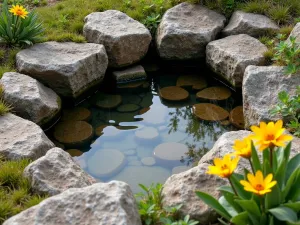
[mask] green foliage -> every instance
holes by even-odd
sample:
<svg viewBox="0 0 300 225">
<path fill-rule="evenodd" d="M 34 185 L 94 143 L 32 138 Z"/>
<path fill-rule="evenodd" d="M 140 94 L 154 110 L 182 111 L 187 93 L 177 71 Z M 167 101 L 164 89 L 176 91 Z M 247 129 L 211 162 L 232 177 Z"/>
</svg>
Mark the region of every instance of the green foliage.
<svg viewBox="0 0 300 225">
<path fill-rule="evenodd" d="M 299 190 L 300 186 L 300 153 L 292 158 L 290 160 L 291 142 L 285 147 L 268 148 L 263 151 L 263 159 L 259 160 L 256 149 L 252 141 L 252 155 L 250 160 L 252 164 L 253 174 L 260 169 L 264 176 L 271 173 L 277 182 L 275 186 L 271 190 L 271 192 L 264 195 L 257 195 L 251 192 L 246 191 L 240 181 L 240 180 L 244 180 L 244 176 L 240 174 L 233 174 L 229 179 L 231 182 L 231 186 L 224 186 L 219 188 L 219 190 L 222 194 L 221 198 L 218 200 L 203 192 L 197 191 L 196 193 L 199 198 L 211 207 L 222 217 L 219 221 L 223 224 L 240 225 L 284 225 L 299 224 L 300 220 L 300 194 Z M 249 174 L 249 171 L 245 170 L 245 174 Z"/>
<path fill-rule="evenodd" d="M 289 21 L 291 16 L 289 10 L 290 9 L 289 6 L 285 6 L 277 5 L 279 6 L 275 6 L 269 9 L 269 12 L 268 12 L 271 19 L 272 19 L 279 24 L 283 24 L 288 22 Z"/>
<path fill-rule="evenodd" d="M 142 22 L 149 30 L 152 36 L 155 37 L 156 31 L 160 22 L 161 22 L 161 15 L 159 14 L 155 15 L 157 14 L 151 14 L 150 16 L 146 16 L 148 17 L 143 21 Z"/>
<path fill-rule="evenodd" d="M 138 185 L 142 188 L 143 192 L 136 194 L 138 205 L 139 213 L 141 217 L 143 224 L 148 225 L 195 225 L 199 223 L 190 219 L 189 215 L 182 219 L 180 219 L 177 213 L 180 208 L 183 205 L 179 205 L 174 207 L 163 207 L 162 202 L 163 199 L 162 194 L 162 184 L 153 184 L 149 187 L 144 186 L 143 184 Z"/>
<path fill-rule="evenodd" d="M 286 74 L 292 74 L 297 73 L 300 69 L 300 43 L 296 42 L 296 38 L 294 37 L 290 37 L 290 39 L 286 41 L 280 41 L 276 48 L 275 46 L 275 51 L 276 51 L 273 59 L 277 64 L 281 65 L 286 66 Z"/>
<path fill-rule="evenodd" d="M 6 0 L 2 5 L 2 10 L 0 20 L 0 42 L 4 43 L 10 46 L 20 46 L 31 45 L 36 42 L 40 40 L 40 36 L 43 32 L 42 24 L 38 22 L 38 18 L 35 12 L 29 13 L 27 17 L 24 19 L 18 16 L 16 16 L 9 12 L 9 7 Z"/>
<path fill-rule="evenodd" d="M 4 102 L 6 101 L 3 100 L 4 90 L 4 89 L 2 85 L 0 85 L 0 116 L 1 116 L 7 113 L 12 109 L 11 106 Z M 0 170 L 0 174 L 1 176 L 1 172 Z"/>
<path fill-rule="evenodd" d="M 22 176 L 24 169 L 31 161 L 25 159 L 17 161 L 5 161 L 3 157 L 0 157 L 0 225 L 7 219 L 12 216 L 28 208 L 37 204 L 49 196 L 41 196 L 33 194 L 31 189 L 29 180 Z"/>
<path fill-rule="evenodd" d="M 298 86 L 297 89 L 295 96 L 289 96 L 289 94 L 285 91 L 281 91 L 278 95 L 279 103 L 269 112 L 273 115 L 279 114 L 281 115 L 289 121 L 287 125 L 291 132 L 293 132 L 295 136 L 296 136 L 300 137 L 300 122 L 299 124 L 300 115 L 299 111 L 300 105 L 300 86 Z"/>
</svg>

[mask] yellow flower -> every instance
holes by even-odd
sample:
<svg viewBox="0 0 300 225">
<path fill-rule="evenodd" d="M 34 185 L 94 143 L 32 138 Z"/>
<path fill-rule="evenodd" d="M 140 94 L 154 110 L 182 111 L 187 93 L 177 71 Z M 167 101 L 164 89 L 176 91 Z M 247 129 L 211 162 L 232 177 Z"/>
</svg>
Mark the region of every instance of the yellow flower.
<svg viewBox="0 0 300 225">
<path fill-rule="evenodd" d="M 283 123 L 281 119 L 274 124 L 273 122 L 269 122 L 267 125 L 264 121 L 260 123 L 260 127 L 254 126 L 251 127 L 251 129 L 254 133 L 254 134 L 251 138 L 258 141 L 255 143 L 261 146 L 260 147 L 259 150 L 263 150 L 269 147 L 280 146 L 284 146 L 285 142 L 288 141 L 292 140 L 292 136 L 290 135 L 283 134 L 284 130 L 286 129 L 282 128 Z"/>
<path fill-rule="evenodd" d="M 255 175 L 248 173 L 247 176 L 248 181 L 244 180 L 241 180 L 240 183 L 244 186 L 244 190 L 255 193 L 255 194 L 259 195 L 263 195 L 267 193 L 271 192 L 271 188 L 276 185 L 277 181 L 272 181 L 273 177 L 273 174 L 268 174 L 265 179 L 264 179 L 263 175 L 261 171 L 257 171 Z"/>
<path fill-rule="evenodd" d="M 28 13 L 24 7 L 20 5 L 16 4 L 18 5 L 14 5 L 10 8 L 9 12 L 24 19 L 26 18 Z"/>
<path fill-rule="evenodd" d="M 240 157 L 231 158 L 231 154 L 226 154 L 223 159 L 217 158 L 214 159 L 214 166 L 209 166 L 208 169 L 207 174 L 212 174 L 217 175 L 223 178 L 229 178 L 236 168 L 238 164 L 239 158 Z"/>
<path fill-rule="evenodd" d="M 233 148 L 236 151 L 233 154 L 237 156 L 240 156 L 246 158 L 250 158 L 251 156 L 251 136 L 250 136 L 248 137 L 247 137 L 242 140 L 235 140 Z"/>
</svg>

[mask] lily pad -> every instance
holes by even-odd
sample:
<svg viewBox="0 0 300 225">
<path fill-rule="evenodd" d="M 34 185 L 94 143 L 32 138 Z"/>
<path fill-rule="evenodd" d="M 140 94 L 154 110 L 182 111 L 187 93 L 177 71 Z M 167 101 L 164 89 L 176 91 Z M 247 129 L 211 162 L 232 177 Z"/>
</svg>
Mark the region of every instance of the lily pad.
<svg viewBox="0 0 300 225">
<path fill-rule="evenodd" d="M 217 86 L 215 87 L 211 87 L 204 89 L 200 91 L 196 94 L 197 98 L 205 100 L 224 100 L 228 99 L 231 95 L 231 91 L 227 88 L 225 87 L 221 87 Z"/>
<path fill-rule="evenodd" d="M 234 108 L 230 113 L 230 114 L 229 118 L 231 123 L 236 127 L 240 129 L 244 129 L 245 125 L 244 120 L 243 110 L 243 106 L 238 106 Z"/>
<path fill-rule="evenodd" d="M 168 86 L 170 87 L 165 87 L 159 90 L 160 95 L 164 100 L 173 101 L 181 101 L 185 100 L 189 98 L 189 93 L 184 89 L 180 87 L 176 86 Z"/>
<path fill-rule="evenodd" d="M 93 137 L 93 129 L 91 125 L 84 121 L 75 121 L 69 122 L 71 121 L 65 121 L 67 122 L 62 122 L 58 123 L 55 127 L 54 136 L 56 140 L 62 143 L 67 146 L 74 146 L 83 145 L 90 141 Z"/>
<path fill-rule="evenodd" d="M 200 119 L 210 121 L 218 121 L 225 120 L 229 115 L 229 113 L 224 109 L 216 105 L 208 103 L 201 103 L 193 105 L 193 113 Z"/>
<path fill-rule="evenodd" d="M 73 157 L 77 157 L 82 155 L 83 153 L 83 152 L 77 149 L 69 149 L 65 151 L 67 152 Z"/>
<path fill-rule="evenodd" d="M 70 110 L 64 110 L 63 112 L 62 121 L 89 121 L 91 117 L 91 111 L 85 108 L 82 107 L 78 107 Z"/>
<path fill-rule="evenodd" d="M 178 161 L 183 157 L 184 157 L 186 152 L 188 152 L 188 147 L 185 145 L 180 143 L 172 142 L 167 142 L 169 143 L 164 143 L 157 146 L 154 150 L 154 152 L 153 152 L 155 157 L 163 160 L 174 161 Z"/>
<path fill-rule="evenodd" d="M 201 90 L 207 87 L 207 83 L 206 79 L 198 75 L 181 75 L 183 76 L 179 76 L 177 80 L 176 86 L 187 88 L 192 88 L 194 90 Z"/>
<path fill-rule="evenodd" d="M 124 104 L 120 105 L 117 109 L 118 112 L 133 112 L 139 110 L 140 108 L 138 105 L 130 103 L 131 104 Z"/>
<path fill-rule="evenodd" d="M 97 93 L 92 99 L 93 103 L 98 107 L 104 109 L 111 109 L 116 108 L 122 103 L 122 99 L 121 95 L 114 95 L 101 93 Z"/>
</svg>

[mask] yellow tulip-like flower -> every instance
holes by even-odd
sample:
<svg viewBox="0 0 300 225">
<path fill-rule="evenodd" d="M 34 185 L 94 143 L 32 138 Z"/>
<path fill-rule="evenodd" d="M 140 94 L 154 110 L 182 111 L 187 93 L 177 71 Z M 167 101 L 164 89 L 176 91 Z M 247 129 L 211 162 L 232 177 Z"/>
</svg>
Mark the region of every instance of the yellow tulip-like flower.
<svg viewBox="0 0 300 225">
<path fill-rule="evenodd" d="M 247 137 L 242 140 L 235 140 L 233 148 L 236 151 L 233 154 L 237 156 L 240 156 L 244 158 L 248 158 L 248 160 L 251 156 L 251 136 Z"/>
<path fill-rule="evenodd" d="M 255 193 L 255 194 L 260 195 L 264 195 L 267 193 L 271 192 L 271 188 L 276 185 L 277 181 L 272 181 L 273 177 L 273 174 L 268 174 L 265 179 L 264 179 L 263 175 L 261 171 L 257 171 L 255 175 L 248 173 L 247 176 L 248 181 L 244 180 L 241 180 L 240 183 L 244 186 L 244 190 Z"/>
<path fill-rule="evenodd" d="M 14 5 L 10 8 L 9 12 L 24 19 L 26 18 L 28 13 L 26 9 L 22 6 L 17 4 L 18 5 Z"/>
<path fill-rule="evenodd" d="M 214 159 L 214 166 L 209 166 L 208 169 L 207 174 L 212 174 L 217 175 L 223 178 L 229 178 L 236 168 L 238 164 L 239 158 L 240 157 L 234 157 L 232 160 L 231 154 L 226 154 L 223 159 L 217 158 Z"/>
<path fill-rule="evenodd" d="M 286 141 L 288 141 L 292 140 L 292 136 L 290 135 L 284 134 L 282 133 L 286 130 L 282 127 L 283 123 L 281 119 L 274 124 L 273 122 L 269 122 L 267 125 L 264 121 L 260 123 L 260 127 L 254 126 L 251 127 L 251 129 L 254 133 L 254 135 L 250 137 L 252 138 L 252 139 L 257 141 L 256 144 L 260 145 L 259 151 L 260 150 L 261 151 L 269 147 L 282 146 L 284 146 Z"/>
</svg>

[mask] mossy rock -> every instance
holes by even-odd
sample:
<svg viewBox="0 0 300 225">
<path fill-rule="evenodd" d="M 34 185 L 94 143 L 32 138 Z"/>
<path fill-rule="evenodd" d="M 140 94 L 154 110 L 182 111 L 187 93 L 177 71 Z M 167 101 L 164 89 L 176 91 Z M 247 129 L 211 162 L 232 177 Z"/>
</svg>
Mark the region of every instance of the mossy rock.
<svg viewBox="0 0 300 225">
<path fill-rule="evenodd" d="M 227 88 L 225 87 L 221 87 L 218 86 L 214 87 L 210 87 L 202 90 L 198 92 L 197 92 L 196 96 L 198 99 L 207 100 L 217 100 L 219 101 L 228 99 L 231 95 L 231 91 Z"/>
<path fill-rule="evenodd" d="M 244 120 L 243 110 L 243 106 L 238 106 L 234 108 L 230 113 L 230 114 L 229 118 L 231 123 L 236 127 L 240 129 L 244 129 L 245 125 Z"/>
<path fill-rule="evenodd" d="M 183 101 L 188 99 L 189 97 L 189 93 L 184 89 L 180 87 L 176 86 L 168 86 L 170 87 L 165 87 L 159 90 L 160 95 L 164 100 L 171 101 Z"/>
<path fill-rule="evenodd" d="M 55 128 L 54 135 L 55 139 L 63 144 L 67 147 L 79 146 L 84 145 L 91 141 L 93 137 L 93 129 L 91 125 L 84 121 L 64 121 L 66 122 L 61 122 L 56 125 Z"/>
<path fill-rule="evenodd" d="M 226 120 L 224 119 L 228 118 L 229 114 L 226 110 L 216 105 L 208 103 L 201 103 L 193 105 L 193 111 L 194 115 L 198 117 L 200 119 L 210 121 L 217 121 Z"/>
<path fill-rule="evenodd" d="M 73 157 L 77 157 L 82 155 L 83 153 L 83 152 L 77 149 L 69 149 L 65 151 L 67 152 Z"/>
<path fill-rule="evenodd" d="M 64 110 L 63 112 L 62 121 L 89 121 L 91 117 L 91 113 L 90 110 L 87 109 L 82 107 L 76 107 L 76 108 L 68 110 Z"/>
<path fill-rule="evenodd" d="M 139 106 L 135 104 L 122 104 L 124 105 L 120 105 L 117 109 L 118 112 L 134 112 L 140 109 L 140 106 Z"/>
<path fill-rule="evenodd" d="M 201 90 L 207 87 L 207 83 L 206 79 L 198 75 L 183 75 L 178 77 L 176 85 L 177 86 L 185 88 L 192 88 L 194 90 Z"/>
<path fill-rule="evenodd" d="M 95 130 L 95 134 L 98 136 L 104 135 L 103 134 L 104 127 L 105 129 L 108 125 L 102 125 L 98 126 Z"/>
<path fill-rule="evenodd" d="M 116 108 L 122 103 L 122 99 L 121 95 L 114 95 L 101 93 L 97 93 L 92 99 L 93 103 L 98 107 L 104 109 L 112 109 Z"/>
<path fill-rule="evenodd" d="M 144 108 L 139 111 L 139 115 L 140 115 L 144 114 L 150 110 L 150 107 L 146 107 Z"/>
</svg>

